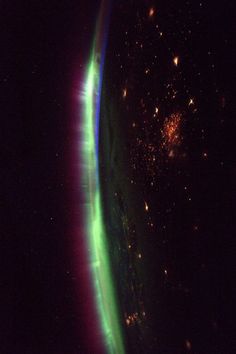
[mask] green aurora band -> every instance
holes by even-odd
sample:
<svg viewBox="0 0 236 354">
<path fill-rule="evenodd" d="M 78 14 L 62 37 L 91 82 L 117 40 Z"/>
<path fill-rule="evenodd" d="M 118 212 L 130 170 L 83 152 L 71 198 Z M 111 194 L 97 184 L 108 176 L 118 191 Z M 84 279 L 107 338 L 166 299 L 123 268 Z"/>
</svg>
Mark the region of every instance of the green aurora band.
<svg viewBox="0 0 236 354">
<path fill-rule="evenodd" d="M 101 23 L 101 12 L 98 24 L 91 56 L 86 71 L 82 101 L 83 112 L 82 116 L 82 179 L 85 202 L 84 207 L 85 227 L 88 247 L 89 261 L 91 269 L 94 294 L 94 299 L 96 306 L 99 323 L 107 353 L 112 354 L 124 354 L 125 350 L 121 326 L 115 289 L 112 277 L 111 263 L 109 258 L 108 243 L 103 217 L 99 176 L 98 136 L 99 126 L 100 96 L 103 64 L 99 62 L 103 53 L 99 44 L 101 40 L 101 25 L 99 27 L 99 22 Z"/>
</svg>

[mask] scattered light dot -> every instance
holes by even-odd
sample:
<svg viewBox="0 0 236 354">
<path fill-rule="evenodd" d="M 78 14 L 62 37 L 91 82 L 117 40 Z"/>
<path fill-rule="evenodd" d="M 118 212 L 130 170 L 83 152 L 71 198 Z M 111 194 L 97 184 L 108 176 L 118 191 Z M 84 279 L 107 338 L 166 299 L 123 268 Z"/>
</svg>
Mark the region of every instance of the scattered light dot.
<svg viewBox="0 0 236 354">
<path fill-rule="evenodd" d="M 176 67 L 177 65 L 178 67 L 179 62 L 179 58 L 177 55 L 173 60 L 173 61 Z"/>
<path fill-rule="evenodd" d="M 126 323 L 128 327 L 130 324 L 130 319 L 128 318 L 126 318 Z"/>
<path fill-rule="evenodd" d="M 164 270 L 165 275 L 169 274 L 168 273 L 167 269 Z"/>
<path fill-rule="evenodd" d="M 123 89 L 123 98 L 126 98 L 127 96 L 127 89 L 125 89 L 127 88 Z"/>
<path fill-rule="evenodd" d="M 141 253 L 139 253 L 138 256 L 139 259 L 143 258 L 142 257 Z"/>
<path fill-rule="evenodd" d="M 192 346 L 190 341 L 188 340 L 185 341 L 186 348 L 187 350 L 191 350 Z"/>
<path fill-rule="evenodd" d="M 191 106 L 189 105 L 194 105 L 194 100 L 191 98 L 190 97 L 189 104 L 187 105 Z"/>
<path fill-rule="evenodd" d="M 173 150 L 170 150 L 169 154 L 167 155 L 171 158 L 173 158 L 175 155 Z"/>
<path fill-rule="evenodd" d="M 145 202 L 145 211 L 148 211 L 149 209 L 147 202 Z"/>
<path fill-rule="evenodd" d="M 150 18 L 154 16 L 155 10 L 152 6 L 149 10 L 149 16 Z"/>
</svg>

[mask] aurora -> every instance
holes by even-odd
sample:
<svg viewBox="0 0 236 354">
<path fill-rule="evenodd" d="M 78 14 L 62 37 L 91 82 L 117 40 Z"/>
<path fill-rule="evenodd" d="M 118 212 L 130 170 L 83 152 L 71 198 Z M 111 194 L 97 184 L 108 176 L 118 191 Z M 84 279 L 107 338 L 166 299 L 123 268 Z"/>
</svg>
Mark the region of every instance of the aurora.
<svg viewBox="0 0 236 354">
<path fill-rule="evenodd" d="M 104 59 L 107 39 L 109 8 L 109 2 L 103 1 L 101 7 L 96 28 L 95 37 L 92 48 L 86 71 L 81 94 L 82 110 L 82 119 L 81 128 L 82 136 L 80 149 L 82 156 L 82 186 L 84 203 L 83 210 L 88 259 L 93 287 L 95 305 L 97 310 L 98 321 L 107 353 L 111 354 L 115 353 L 120 354 L 125 353 L 118 308 L 108 249 L 108 238 L 112 235 L 107 235 L 104 223 L 103 216 L 99 175 L 99 134 L 100 104 Z"/>
</svg>

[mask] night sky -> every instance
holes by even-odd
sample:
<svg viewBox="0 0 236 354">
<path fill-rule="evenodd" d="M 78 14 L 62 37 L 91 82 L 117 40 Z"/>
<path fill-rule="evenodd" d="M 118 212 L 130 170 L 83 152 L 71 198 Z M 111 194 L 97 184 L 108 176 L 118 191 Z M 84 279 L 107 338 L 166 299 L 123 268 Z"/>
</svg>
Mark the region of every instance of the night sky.
<svg viewBox="0 0 236 354">
<path fill-rule="evenodd" d="M 235 319 L 234 312 L 236 212 L 235 85 L 236 74 L 235 25 L 236 21 L 234 1 L 217 2 L 209 1 L 134 1 L 113 1 L 107 42 L 101 99 L 100 150 L 100 172 L 103 195 L 104 215 L 114 278 L 127 353 L 182 354 L 236 354 Z M 86 67 L 92 44 L 100 1 L 57 1 L 52 0 L 23 4 L 19 1 L 1 3 L 0 40 L 1 44 L 0 77 L 1 99 L 1 202 L 3 209 L 1 221 L 0 254 L 1 273 L 0 330 L 0 354 L 101 354 L 89 341 L 89 329 L 85 325 L 85 313 L 90 311 L 85 302 L 88 290 L 83 282 L 84 272 L 76 273 L 75 267 L 84 267 L 84 261 L 77 259 L 73 241 L 73 225 L 77 198 L 73 168 L 73 152 L 75 108 L 73 98 Z"/>
</svg>

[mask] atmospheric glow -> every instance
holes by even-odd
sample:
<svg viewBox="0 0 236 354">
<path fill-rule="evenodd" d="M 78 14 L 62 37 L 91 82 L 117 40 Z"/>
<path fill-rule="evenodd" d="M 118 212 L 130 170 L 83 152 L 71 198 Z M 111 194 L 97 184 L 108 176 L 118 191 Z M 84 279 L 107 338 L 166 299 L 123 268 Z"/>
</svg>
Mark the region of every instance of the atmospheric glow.
<svg viewBox="0 0 236 354">
<path fill-rule="evenodd" d="M 121 328 L 118 312 L 114 286 L 113 283 L 111 266 L 109 257 L 107 237 L 104 225 L 101 198 L 99 178 L 98 135 L 101 85 L 102 77 L 103 61 L 99 62 L 102 55 L 102 48 L 99 48 L 99 41 L 101 34 L 98 26 L 91 57 L 86 72 L 83 91 L 81 96 L 83 109 L 82 134 L 82 144 L 81 148 L 82 154 L 82 179 L 84 199 L 84 213 L 89 261 L 91 270 L 94 292 L 94 298 L 98 314 L 100 325 L 107 353 L 112 354 L 121 354 L 125 353 L 122 337 Z"/>
</svg>

